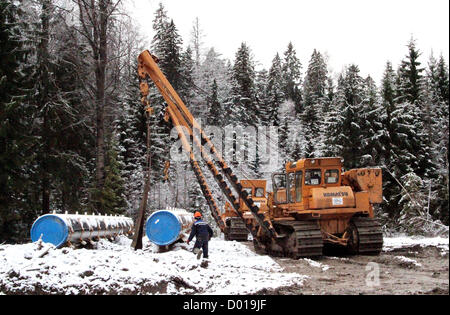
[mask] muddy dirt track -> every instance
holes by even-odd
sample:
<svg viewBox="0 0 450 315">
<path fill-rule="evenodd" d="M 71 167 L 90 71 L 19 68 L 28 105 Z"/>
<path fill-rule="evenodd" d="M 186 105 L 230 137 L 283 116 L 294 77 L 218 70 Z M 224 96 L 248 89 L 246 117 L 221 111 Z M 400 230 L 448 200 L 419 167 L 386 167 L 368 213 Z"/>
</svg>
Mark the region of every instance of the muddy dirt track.
<svg viewBox="0 0 450 315">
<path fill-rule="evenodd" d="M 378 256 L 349 256 L 343 253 L 327 251 L 323 257 L 315 259 L 304 259 L 294 260 L 282 258 L 273 258 L 288 272 L 295 272 L 311 277 L 300 287 L 292 287 L 280 289 L 267 294 L 296 295 L 407 295 L 413 294 L 418 295 L 449 295 L 449 257 L 448 252 L 433 246 L 424 247 L 416 246 L 399 248 L 384 252 Z M 252 243 L 247 243 L 248 247 L 253 248 Z"/>
</svg>

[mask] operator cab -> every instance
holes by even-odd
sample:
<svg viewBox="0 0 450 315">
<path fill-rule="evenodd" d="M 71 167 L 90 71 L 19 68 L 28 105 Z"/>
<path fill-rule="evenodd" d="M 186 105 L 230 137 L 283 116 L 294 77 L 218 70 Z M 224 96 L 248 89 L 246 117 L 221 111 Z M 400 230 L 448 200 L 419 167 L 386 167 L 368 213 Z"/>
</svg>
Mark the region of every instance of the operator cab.
<svg viewBox="0 0 450 315">
<path fill-rule="evenodd" d="M 277 204 L 297 204 L 303 202 L 303 197 L 310 195 L 311 189 L 319 187 L 323 188 L 332 187 L 336 187 L 341 185 L 342 166 L 342 158 L 319 158 L 317 159 L 303 159 L 291 164 L 291 162 L 286 165 L 286 172 L 274 174 L 272 178 L 274 202 Z"/>
</svg>

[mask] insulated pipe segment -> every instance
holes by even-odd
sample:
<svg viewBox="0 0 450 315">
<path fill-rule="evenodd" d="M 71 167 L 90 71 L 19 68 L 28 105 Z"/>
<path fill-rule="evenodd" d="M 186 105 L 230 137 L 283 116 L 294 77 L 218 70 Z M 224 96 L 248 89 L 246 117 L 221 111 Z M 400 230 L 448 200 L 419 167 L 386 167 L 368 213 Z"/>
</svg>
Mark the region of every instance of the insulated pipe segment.
<svg viewBox="0 0 450 315">
<path fill-rule="evenodd" d="M 36 242 L 41 238 L 43 242 L 53 244 L 58 248 L 62 247 L 69 242 L 73 244 L 95 239 L 131 234 L 133 229 L 133 219 L 121 216 L 107 216 L 59 214 L 54 213 L 39 217 L 34 223 L 30 233 L 32 242 Z"/>
<path fill-rule="evenodd" d="M 163 246 L 170 245 L 181 239 L 185 238 L 190 231 L 194 222 L 193 214 L 181 209 L 173 209 L 169 210 L 164 210 L 153 213 L 147 220 L 145 229 L 148 239 L 153 243 L 159 246 Z"/>
</svg>

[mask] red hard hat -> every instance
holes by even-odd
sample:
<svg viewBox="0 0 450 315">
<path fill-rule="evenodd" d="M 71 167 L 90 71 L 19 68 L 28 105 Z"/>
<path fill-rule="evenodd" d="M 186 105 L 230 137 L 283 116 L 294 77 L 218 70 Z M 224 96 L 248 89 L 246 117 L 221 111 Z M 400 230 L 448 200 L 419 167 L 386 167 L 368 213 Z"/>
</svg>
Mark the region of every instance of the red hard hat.
<svg viewBox="0 0 450 315">
<path fill-rule="evenodd" d="M 202 214 L 201 213 L 197 211 L 196 213 L 195 211 L 194 217 L 197 218 L 201 218 L 202 216 Z"/>
</svg>

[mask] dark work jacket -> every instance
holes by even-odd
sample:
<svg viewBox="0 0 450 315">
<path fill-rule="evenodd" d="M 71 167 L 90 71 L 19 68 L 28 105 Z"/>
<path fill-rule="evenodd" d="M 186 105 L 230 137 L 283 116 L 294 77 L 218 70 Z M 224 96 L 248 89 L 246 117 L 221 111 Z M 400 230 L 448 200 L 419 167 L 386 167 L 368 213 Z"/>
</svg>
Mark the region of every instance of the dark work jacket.
<svg viewBox="0 0 450 315">
<path fill-rule="evenodd" d="M 198 220 L 193 224 L 191 232 L 188 241 L 190 242 L 193 238 L 195 236 L 197 240 L 208 241 L 213 235 L 213 231 L 209 225 L 202 220 Z"/>
</svg>

